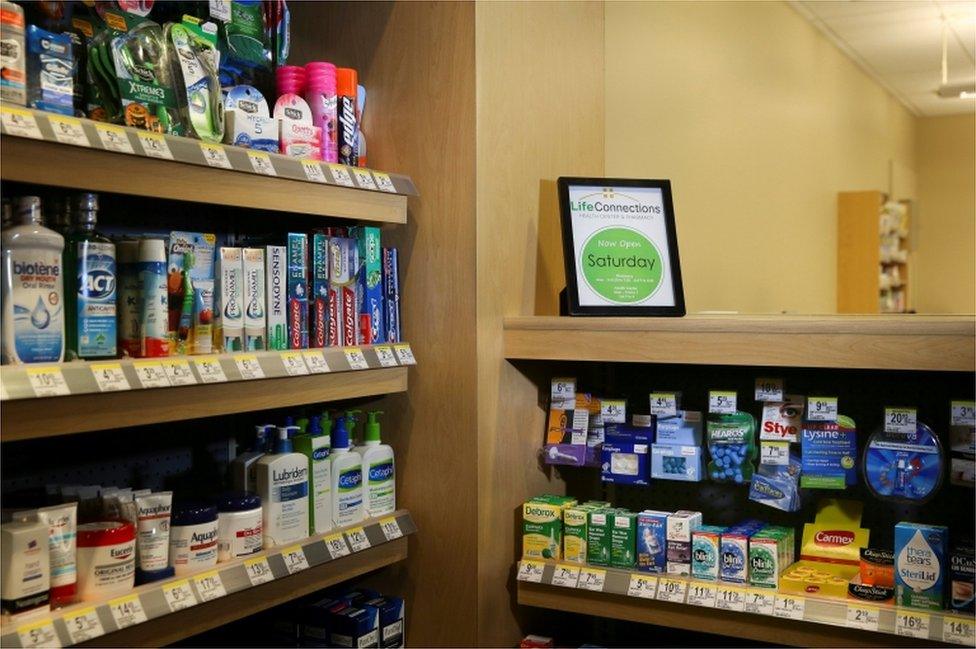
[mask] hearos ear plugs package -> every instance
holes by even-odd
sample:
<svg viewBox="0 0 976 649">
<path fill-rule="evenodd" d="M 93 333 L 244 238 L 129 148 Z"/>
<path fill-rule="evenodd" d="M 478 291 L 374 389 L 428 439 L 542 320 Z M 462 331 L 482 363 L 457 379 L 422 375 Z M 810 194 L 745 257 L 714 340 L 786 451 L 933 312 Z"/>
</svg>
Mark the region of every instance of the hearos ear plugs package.
<svg viewBox="0 0 976 649">
<path fill-rule="evenodd" d="M 729 414 L 709 414 L 707 425 L 708 447 L 711 459 L 708 465 L 708 473 L 713 481 L 722 482 L 748 483 L 751 479 L 754 471 L 753 461 L 757 458 L 757 450 L 755 438 L 756 422 L 751 414 L 742 411 Z"/>
</svg>

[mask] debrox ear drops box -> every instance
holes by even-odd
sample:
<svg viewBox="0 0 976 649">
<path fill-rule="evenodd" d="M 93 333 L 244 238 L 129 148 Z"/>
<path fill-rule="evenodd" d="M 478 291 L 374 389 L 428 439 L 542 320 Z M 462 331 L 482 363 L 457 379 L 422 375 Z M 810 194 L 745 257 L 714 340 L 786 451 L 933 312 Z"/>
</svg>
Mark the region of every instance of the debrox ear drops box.
<svg viewBox="0 0 976 649">
<path fill-rule="evenodd" d="M 523 504 L 523 557 L 534 559 L 561 559 L 563 517 L 563 508 L 577 504 L 574 499 L 556 496 L 542 496 L 533 499 Z"/>
</svg>

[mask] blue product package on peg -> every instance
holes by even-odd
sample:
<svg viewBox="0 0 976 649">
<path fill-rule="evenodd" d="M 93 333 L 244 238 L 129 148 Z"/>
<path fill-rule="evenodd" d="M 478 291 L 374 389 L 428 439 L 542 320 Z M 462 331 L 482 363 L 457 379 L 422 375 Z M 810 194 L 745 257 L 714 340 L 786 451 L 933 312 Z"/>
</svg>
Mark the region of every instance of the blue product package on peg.
<svg viewBox="0 0 976 649">
<path fill-rule="evenodd" d="M 757 457 L 756 436 L 756 420 L 750 413 L 736 412 L 729 414 L 709 413 L 707 425 L 708 448 L 711 459 L 707 468 L 709 477 L 714 481 L 742 484 L 750 481 L 754 472 L 753 462 Z"/>
</svg>

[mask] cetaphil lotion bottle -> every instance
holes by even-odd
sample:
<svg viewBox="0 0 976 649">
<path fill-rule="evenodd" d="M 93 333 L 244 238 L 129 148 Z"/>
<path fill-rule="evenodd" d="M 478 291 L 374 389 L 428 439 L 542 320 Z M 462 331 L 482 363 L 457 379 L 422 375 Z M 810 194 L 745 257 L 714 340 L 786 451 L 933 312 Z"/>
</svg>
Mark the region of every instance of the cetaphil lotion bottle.
<svg viewBox="0 0 976 649">
<path fill-rule="evenodd" d="M 310 499 L 309 514 L 309 526 L 312 533 L 319 534 L 329 531 L 333 526 L 333 511 L 330 451 L 331 441 L 331 422 L 326 416 L 324 420 L 316 415 L 311 418 L 308 428 L 308 434 L 298 436 L 293 439 L 296 451 L 306 456 L 309 466 Z"/>
<path fill-rule="evenodd" d="M 34 196 L 19 198 L 13 227 L 5 228 L 2 234 L 3 274 L 2 339 L 3 363 L 63 362 L 65 344 L 63 271 L 62 257 L 65 239 L 58 233 L 42 226 L 41 200 Z"/>
<path fill-rule="evenodd" d="M 333 445 L 331 451 L 332 517 L 334 527 L 344 527 L 363 521 L 363 508 L 362 459 L 359 453 L 351 450 L 346 415 L 337 418 L 332 439 Z"/>
<path fill-rule="evenodd" d="M 257 461 L 256 476 L 258 493 L 262 499 L 264 547 L 269 548 L 301 540 L 309 536 L 308 489 L 309 464 L 306 456 L 294 452 L 289 434 L 297 432 L 297 427 L 287 426 L 278 429 L 278 437 L 274 453 L 265 455 Z"/>
<path fill-rule="evenodd" d="M 362 475 L 364 510 L 364 517 L 373 518 L 390 514 L 396 510 L 395 482 L 395 462 L 393 450 L 390 446 L 381 443 L 380 434 L 380 427 L 377 417 L 382 411 L 372 411 L 367 413 L 363 445 L 355 449 L 362 455 Z"/>
</svg>

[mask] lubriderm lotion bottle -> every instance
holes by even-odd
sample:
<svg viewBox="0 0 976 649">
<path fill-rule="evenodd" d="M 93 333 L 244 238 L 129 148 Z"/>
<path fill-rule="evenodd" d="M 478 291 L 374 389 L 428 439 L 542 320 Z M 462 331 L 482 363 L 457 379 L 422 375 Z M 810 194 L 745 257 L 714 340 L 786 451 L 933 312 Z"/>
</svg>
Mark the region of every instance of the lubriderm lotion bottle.
<svg viewBox="0 0 976 649">
<path fill-rule="evenodd" d="M 264 547 L 268 548 L 283 545 L 304 539 L 309 536 L 308 487 L 309 464 L 306 455 L 294 452 L 290 436 L 299 432 L 298 426 L 286 426 L 278 429 L 278 437 L 275 448 L 275 453 L 262 456 L 257 462 L 256 477 L 258 492 L 262 500 Z"/>
</svg>

